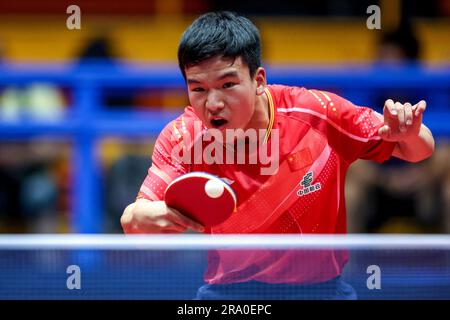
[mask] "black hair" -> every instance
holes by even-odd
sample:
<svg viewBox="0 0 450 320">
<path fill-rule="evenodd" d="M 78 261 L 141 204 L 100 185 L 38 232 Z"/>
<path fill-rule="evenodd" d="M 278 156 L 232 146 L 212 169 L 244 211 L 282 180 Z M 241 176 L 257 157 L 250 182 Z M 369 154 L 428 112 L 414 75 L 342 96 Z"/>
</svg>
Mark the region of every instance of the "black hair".
<svg viewBox="0 0 450 320">
<path fill-rule="evenodd" d="M 182 74 L 186 79 L 185 68 L 196 64 L 215 56 L 222 56 L 226 58 L 236 58 L 240 56 L 249 68 L 250 76 L 253 77 L 261 64 L 261 49 L 259 32 L 255 25 L 248 19 L 233 12 L 225 11 L 207 13 L 199 17 L 185 30 L 180 41 L 178 49 L 178 61 Z"/>
</svg>

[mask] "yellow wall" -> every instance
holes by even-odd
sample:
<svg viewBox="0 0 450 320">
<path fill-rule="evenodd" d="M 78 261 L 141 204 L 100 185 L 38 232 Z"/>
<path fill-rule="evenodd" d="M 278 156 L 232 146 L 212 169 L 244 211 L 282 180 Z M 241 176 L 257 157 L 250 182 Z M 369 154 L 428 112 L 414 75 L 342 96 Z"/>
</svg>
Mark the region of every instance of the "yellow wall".
<svg viewBox="0 0 450 320">
<path fill-rule="evenodd" d="M 65 25 L 66 15 L 43 17 L 2 17 L 0 24 L 0 44 L 6 57 L 13 60 L 40 60 L 51 61 L 70 60 L 75 56 L 88 38 L 107 31 L 115 41 L 116 50 L 122 58 L 138 60 L 172 63 L 176 61 L 177 45 L 183 31 L 192 20 L 183 16 L 123 17 L 119 18 L 93 17 L 81 18 L 82 30 L 68 30 Z M 294 18 L 260 18 L 254 19 L 261 31 L 263 42 L 263 59 L 269 63 L 319 63 L 366 62 L 372 60 L 375 54 L 376 38 L 380 31 L 368 30 L 365 26 L 365 20 L 318 20 Z M 430 62 L 448 62 L 450 55 L 450 21 L 419 21 L 417 26 L 419 35 L 423 45 L 424 58 Z"/>
<path fill-rule="evenodd" d="M 317 20 L 301 21 L 293 19 L 278 20 L 270 19 L 257 21 L 263 40 L 263 46 L 264 57 L 267 61 L 275 63 L 291 63 L 300 61 L 304 62 L 319 63 L 338 63 L 348 61 L 364 62 L 372 59 L 372 51 L 375 45 L 376 33 L 365 28 L 365 20 L 357 21 L 329 21 Z"/>
</svg>

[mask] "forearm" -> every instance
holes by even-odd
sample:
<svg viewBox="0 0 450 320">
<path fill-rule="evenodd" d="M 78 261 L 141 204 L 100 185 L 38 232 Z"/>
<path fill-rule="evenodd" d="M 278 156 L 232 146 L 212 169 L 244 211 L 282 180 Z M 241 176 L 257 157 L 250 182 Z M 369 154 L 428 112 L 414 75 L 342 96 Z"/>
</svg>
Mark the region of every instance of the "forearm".
<svg viewBox="0 0 450 320">
<path fill-rule="evenodd" d="M 411 136 L 404 140 L 398 141 L 395 147 L 393 152 L 393 156 L 411 162 L 418 162 L 423 160 L 431 156 L 434 151 L 435 143 L 431 132 L 426 126 L 422 124 L 418 135 Z"/>
</svg>

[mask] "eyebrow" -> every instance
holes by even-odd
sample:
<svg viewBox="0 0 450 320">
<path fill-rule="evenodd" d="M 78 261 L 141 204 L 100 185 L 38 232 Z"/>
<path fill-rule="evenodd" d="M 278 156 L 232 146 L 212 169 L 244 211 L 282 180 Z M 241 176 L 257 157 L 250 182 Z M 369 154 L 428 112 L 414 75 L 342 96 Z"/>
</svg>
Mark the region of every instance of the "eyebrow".
<svg viewBox="0 0 450 320">
<path fill-rule="evenodd" d="M 230 71 L 228 72 L 227 72 L 219 77 L 217 80 L 222 80 L 229 77 L 238 77 L 238 73 L 235 71 Z"/>
<path fill-rule="evenodd" d="M 216 81 L 219 81 L 229 77 L 238 77 L 238 73 L 235 71 L 230 71 L 228 72 L 227 72 L 217 78 Z M 201 83 L 201 82 L 195 79 L 187 79 L 187 83 L 190 84 L 197 84 Z"/>
</svg>

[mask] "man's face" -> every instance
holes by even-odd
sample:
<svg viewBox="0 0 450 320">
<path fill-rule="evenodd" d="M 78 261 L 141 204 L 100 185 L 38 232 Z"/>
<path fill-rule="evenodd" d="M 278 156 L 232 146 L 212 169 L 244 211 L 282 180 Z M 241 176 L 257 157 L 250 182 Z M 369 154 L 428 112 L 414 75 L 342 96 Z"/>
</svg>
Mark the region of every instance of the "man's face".
<svg viewBox="0 0 450 320">
<path fill-rule="evenodd" d="M 256 115 L 255 109 L 258 107 L 258 97 L 264 93 L 264 88 L 266 84 L 265 73 L 264 68 L 259 68 L 253 78 L 250 77 L 248 66 L 243 61 L 241 57 L 234 59 L 215 56 L 193 66 L 185 68 L 186 80 L 187 80 L 189 100 L 197 115 L 202 121 L 207 128 L 215 128 L 222 131 L 226 129 L 239 129 L 257 128 L 259 119 Z"/>
</svg>

